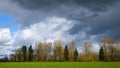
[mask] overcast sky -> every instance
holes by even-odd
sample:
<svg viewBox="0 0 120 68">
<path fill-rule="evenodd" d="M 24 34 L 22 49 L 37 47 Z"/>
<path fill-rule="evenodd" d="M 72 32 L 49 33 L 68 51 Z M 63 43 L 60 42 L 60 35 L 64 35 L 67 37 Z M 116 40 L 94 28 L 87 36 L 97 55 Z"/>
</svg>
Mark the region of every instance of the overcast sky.
<svg viewBox="0 0 120 68">
<path fill-rule="evenodd" d="M 27 45 L 28 47 L 31 43 L 34 47 L 35 42 L 42 41 L 47 41 L 52 42 L 55 40 L 62 40 L 64 44 L 68 44 L 68 43 L 73 40 L 77 43 L 76 44 L 80 52 L 80 48 L 85 41 L 90 41 L 94 44 L 94 48 L 97 49 L 99 48 L 98 44 L 101 38 L 106 36 L 109 37 L 116 38 L 120 38 L 120 0 L 0 0 L 0 57 L 1 57 L 6 54 L 8 55 L 12 53 L 14 53 L 14 51 L 23 45 Z"/>
</svg>

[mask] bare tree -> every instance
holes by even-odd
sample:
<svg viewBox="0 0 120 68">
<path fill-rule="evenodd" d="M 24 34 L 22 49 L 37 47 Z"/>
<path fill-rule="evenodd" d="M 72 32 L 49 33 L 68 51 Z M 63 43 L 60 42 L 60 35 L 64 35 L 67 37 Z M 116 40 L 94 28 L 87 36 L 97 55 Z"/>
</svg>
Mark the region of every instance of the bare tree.
<svg viewBox="0 0 120 68">
<path fill-rule="evenodd" d="M 37 60 L 40 61 L 46 61 L 50 59 L 51 53 L 51 48 L 52 44 L 51 43 L 43 42 L 39 42 L 36 47 L 37 55 Z"/>
<path fill-rule="evenodd" d="M 71 43 L 70 41 L 69 48 L 69 59 L 70 61 L 74 61 L 74 56 L 75 46 L 75 42 L 73 40 Z"/>
<path fill-rule="evenodd" d="M 92 51 L 92 47 L 93 47 L 91 42 L 85 42 L 83 46 L 83 51 L 85 55 L 87 55 L 91 53 Z"/>
<path fill-rule="evenodd" d="M 54 45 L 54 52 L 55 60 L 58 61 L 63 61 L 64 57 L 64 50 L 62 46 L 62 41 L 58 40 L 57 39 L 54 43 L 55 47 Z"/>
</svg>

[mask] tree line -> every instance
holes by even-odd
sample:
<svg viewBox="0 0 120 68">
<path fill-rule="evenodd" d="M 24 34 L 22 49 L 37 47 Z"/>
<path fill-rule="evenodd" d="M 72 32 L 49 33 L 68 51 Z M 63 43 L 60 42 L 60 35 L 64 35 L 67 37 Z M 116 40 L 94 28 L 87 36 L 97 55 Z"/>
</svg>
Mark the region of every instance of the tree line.
<svg viewBox="0 0 120 68">
<path fill-rule="evenodd" d="M 28 48 L 24 45 L 20 48 L 13 54 L 10 55 L 10 57 L 9 61 L 16 62 L 24 62 L 28 61 L 26 62 L 33 61 L 49 61 L 53 62 L 51 61 L 60 62 L 66 61 L 69 62 L 67 61 L 74 62 L 72 61 L 78 62 L 82 62 L 86 61 L 84 62 L 101 61 L 120 61 L 120 45 L 119 40 L 115 40 L 111 38 L 103 38 L 99 43 L 100 48 L 98 52 L 93 51 L 93 44 L 90 42 L 85 42 L 82 47 L 81 50 L 83 52 L 79 53 L 74 41 L 72 41 L 67 45 L 63 46 L 61 40 L 55 40 L 54 43 L 48 42 L 40 42 L 36 43 L 35 48 L 34 46 L 34 50 L 31 44 Z M 2 60 L 3 61 L 8 61 L 8 59 L 6 55 Z"/>
</svg>

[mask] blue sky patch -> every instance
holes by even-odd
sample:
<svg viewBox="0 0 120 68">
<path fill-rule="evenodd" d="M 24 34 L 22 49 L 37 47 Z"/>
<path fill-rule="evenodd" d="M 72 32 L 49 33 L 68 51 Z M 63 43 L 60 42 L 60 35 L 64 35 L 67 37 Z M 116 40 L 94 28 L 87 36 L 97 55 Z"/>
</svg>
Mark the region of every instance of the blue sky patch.
<svg viewBox="0 0 120 68">
<path fill-rule="evenodd" d="M 18 29 L 18 25 L 16 23 L 16 19 L 13 17 L 9 15 L 5 14 L 0 14 L 0 27 L 10 28 L 11 35 L 13 36 L 15 31 L 19 30 Z"/>
</svg>

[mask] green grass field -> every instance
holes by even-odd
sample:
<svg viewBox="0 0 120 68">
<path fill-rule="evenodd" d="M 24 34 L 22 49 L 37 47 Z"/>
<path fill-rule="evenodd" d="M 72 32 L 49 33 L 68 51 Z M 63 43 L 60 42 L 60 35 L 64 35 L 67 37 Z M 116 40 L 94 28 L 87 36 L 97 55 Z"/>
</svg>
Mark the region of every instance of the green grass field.
<svg viewBox="0 0 120 68">
<path fill-rule="evenodd" d="M 120 62 L 0 62 L 0 68 L 120 68 Z"/>
</svg>

